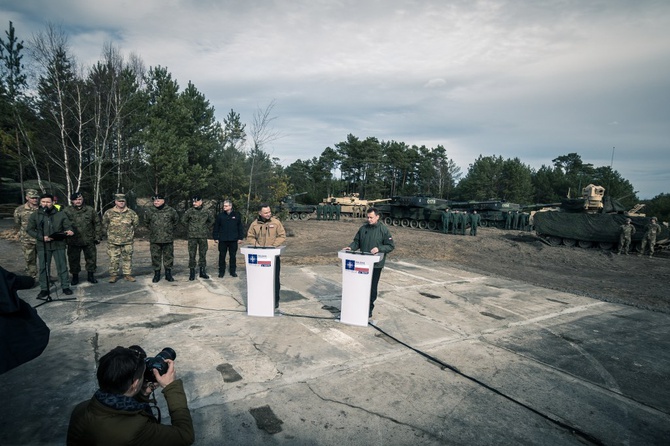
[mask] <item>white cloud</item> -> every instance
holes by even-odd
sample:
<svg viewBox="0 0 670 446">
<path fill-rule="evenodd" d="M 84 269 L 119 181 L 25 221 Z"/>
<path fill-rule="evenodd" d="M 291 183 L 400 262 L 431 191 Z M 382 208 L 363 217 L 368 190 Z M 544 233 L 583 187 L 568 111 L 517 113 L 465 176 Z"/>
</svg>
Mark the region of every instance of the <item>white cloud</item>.
<svg viewBox="0 0 670 446">
<path fill-rule="evenodd" d="M 558 2 L 475 0 L 320 0 L 280 1 L 158 0 L 93 2 L 80 0 L 13 0 L 0 6 L 1 15 L 11 18 L 24 40 L 44 26 L 43 17 L 65 28 L 79 61 L 90 64 L 97 60 L 104 42 L 113 41 L 124 53 L 137 52 L 148 66 L 165 65 L 183 88 L 190 79 L 215 106 L 220 120 L 233 108 L 249 121 L 254 111 L 276 99 L 277 127 L 285 136 L 270 148 L 285 163 L 320 155 L 323 149 L 345 139 L 347 133 L 428 146 L 442 144 L 464 170 L 479 154 L 515 157 L 538 167 L 567 152 L 579 152 L 588 163 L 600 158 L 608 165 L 610 147 L 617 146 L 616 168 L 647 197 L 667 191 L 667 175 L 645 173 L 669 162 L 670 110 L 663 95 L 670 86 L 670 3 L 660 1 L 568 0 Z"/>
</svg>

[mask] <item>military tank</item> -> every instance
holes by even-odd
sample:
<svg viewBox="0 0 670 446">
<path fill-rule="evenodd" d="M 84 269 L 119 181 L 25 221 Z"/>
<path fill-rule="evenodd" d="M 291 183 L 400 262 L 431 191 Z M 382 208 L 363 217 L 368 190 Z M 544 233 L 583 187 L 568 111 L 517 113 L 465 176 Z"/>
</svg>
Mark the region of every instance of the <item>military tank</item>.
<svg viewBox="0 0 670 446">
<path fill-rule="evenodd" d="M 288 195 L 281 199 L 276 213 L 279 214 L 286 212 L 289 219 L 294 220 L 306 220 L 312 217 L 316 210 L 316 205 L 305 204 L 297 203 L 294 198 L 300 196 L 307 194 L 307 192 L 302 192 L 300 193 Z"/>
<path fill-rule="evenodd" d="M 583 248 L 598 247 L 605 250 L 610 250 L 618 246 L 619 240 L 619 228 L 629 217 L 636 230 L 632 240 L 632 249 L 639 250 L 646 226 L 652 218 L 638 212 L 643 205 L 637 206 L 630 210 L 626 210 L 617 200 L 605 196 L 605 188 L 591 184 L 582 189 L 582 198 L 564 199 L 558 207 L 547 208 L 533 213 L 531 223 L 537 235 L 551 245 L 579 246 Z M 657 245 L 667 246 L 670 240 L 667 223 L 660 223 L 662 231 L 657 240 Z"/>
<path fill-rule="evenodd" d="M 507 214 L 516 212 L 520 214 L 522 208 L 520 204 L 497 200 L 489 200 L 487 201 L 467 201 L 463 202 L 453 201 L 449 201 L 449 209 L 457 211 L 464 211 L 468 213 L 475 211 L 480 215 L 481 221 L 480 223 L 482 227 L 496 227 L 500 229 L 504 229 Z"/>
<path fill-rule="evenodd" d="M 320 205 L 339 205 L 341 215 L 357 218 L 365 217 L 366 211 L 369 207 L 375 206 L 379 203 L 390 201 L 390 199 L 382 199 L 370 200 L 360 199 L 358 193 L 352 193 L 350 194 L 345 194 L 341 197 L 337 197 L 330 195 L 321 202 Z"/>
<path fill-rule="evenodd" d="M 448 200 L 422 195 L 414 196 L 395 196 L 386 203 L 375 206 L 380 210 L 382 221 L 388 225 L 433 230 L 437 230 L 441 223 L 442 211 L 447 209 L 449 204 Z"/>
</svg>

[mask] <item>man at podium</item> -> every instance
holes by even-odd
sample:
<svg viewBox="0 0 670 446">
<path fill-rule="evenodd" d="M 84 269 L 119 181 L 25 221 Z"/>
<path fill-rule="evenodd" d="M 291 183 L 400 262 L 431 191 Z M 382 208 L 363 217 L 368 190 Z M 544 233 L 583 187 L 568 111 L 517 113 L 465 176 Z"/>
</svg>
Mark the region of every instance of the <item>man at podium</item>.
<svg viewBox="0 0 670 446">
<path fill-rule="evenodd" d="M 344 248 L 346 250 L 351 250 L 374 254 L 383 253 L 384 255 L 380 262 L 374 264 L 370 294 L 370 302 L 369 317 L 372 317 L 374 303 L 377 297 L 378 285 L 383 267 L 386 259 L 386 254 L 390 253 L 395 247 L 393 238 L 387 226 L 380 222 L 380 214 L 378 209 L 373 207 L 368 209 L 367 214 L 367 222 L 359 229 L 350 245 Z"/>
<path fill-rule="evenodd" d="M 257 219 L 252 222 L 247 233 L 247 243 L 255 247 L 278 247 L 286 242 L 286 232 L 281 222 L 272 216 L 271 207 L 267 204 L 260 204 Z M 280 257 L 277 255 L 275 265 L 275 310 L 279 305 L 280 281 Z"/>
</svg>

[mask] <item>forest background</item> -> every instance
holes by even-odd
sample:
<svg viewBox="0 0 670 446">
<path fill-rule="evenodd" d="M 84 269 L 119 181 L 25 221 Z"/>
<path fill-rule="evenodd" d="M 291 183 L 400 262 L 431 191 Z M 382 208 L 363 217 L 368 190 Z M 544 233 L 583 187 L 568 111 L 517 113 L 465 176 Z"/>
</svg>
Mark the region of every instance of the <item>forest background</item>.
<svg viewBox="0 0 670 446">
<path fill-rule="evenodd" d="M 331 195 L 358 193 L 361 198 L 370 199 L 419 194 L 458 201 L 503 200 L 524 205 L 559 202 L 562 197 L 578 197 L 582 188 L 591 183 L 606 187 L 606 193 L 630 209 L 639 202 L 647 204 L 642 212 L 670 221 L 670 194 L 663 193 L 650 200 L 639 201 L 633 185 L 610 166 L 595 166 L 582 160 L 578 153 L 557 154 L 550 164 L 534 169 L 519 159 L 480 154 L 464 172 L 450 159 L 445 146 L 426 147 L 369 136 L 361 138 L 351 134 L 331 147 L 313 149 L 321 155 L 283 166 L 271 155 L 272 143 L 282 136 L 275 128 L 274 101 L 258 109 L 246 122 L 232 108 L 222 122 L 216 121 L 214 108 L 190 80 L 183 90 L 165 66 L 146 67 L 138 54 L 125 57 L 112 43 L 103 46 L 100 60 L 91 66 L 79 66 L 69 47 L 66 33 L 51 24 L 24 43 L 11 22 L 0 42 L 0 203 L 21 203 L 26 187 L 67 197 L 74 191 L 82 191 L 98 212 L 113 205 L 113 193 L 126 193 L 132 207 L 138 198 L 163 192 L 171 203 L 186 207 L 190 196 L 197 195 L 217 201 L 230 198 L 237 209 L 250 216 L 259 203 L 275 204 L 288 194 L 306 192 L 297 201 L 314 204 Z"/>
</svg>

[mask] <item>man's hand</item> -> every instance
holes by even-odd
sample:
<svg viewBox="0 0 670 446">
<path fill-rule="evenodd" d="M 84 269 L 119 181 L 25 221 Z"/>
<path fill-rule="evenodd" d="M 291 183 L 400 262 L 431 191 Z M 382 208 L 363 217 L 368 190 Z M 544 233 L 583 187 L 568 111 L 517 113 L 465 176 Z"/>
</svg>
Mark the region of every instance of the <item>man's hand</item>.
<svg viewBox="0 0 670 446">
<path fill-rule="evenodd" d="M 68 236 L 73 236 L 74 234 L 75 233 L 71 230 L 67 230 L 66 232 L 65 230 L 65 234 Z"/>
<path fill-rule="evenodd" d="M 371 254 L 375 254 L 379 252 L 379 249 L 376 247 L 375 247 L 370 250 Z"/>
<path fill-rule="evenodd" d="M 171 383 L 176 379 L 176 372 L 174 368 L 174 361 L 170 359 L 165 359 L 165 361 L 168 365 L 168 369 L 166 373 L 162 375 L 160 375 L 157 369 L 153 369 L 152 371 L 158 384 L 163 388 L 164 388 Z"/>
<path fill-rule="evenodd" d="M 351 249 L 348 245 L 347 247 L 343 248 L 344 251 L 351 251 Z"/>
</svg>

